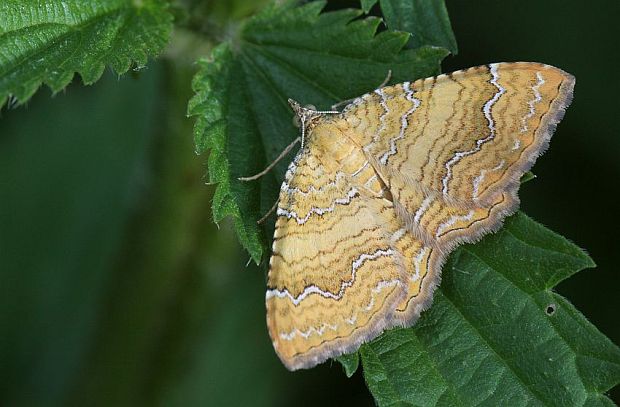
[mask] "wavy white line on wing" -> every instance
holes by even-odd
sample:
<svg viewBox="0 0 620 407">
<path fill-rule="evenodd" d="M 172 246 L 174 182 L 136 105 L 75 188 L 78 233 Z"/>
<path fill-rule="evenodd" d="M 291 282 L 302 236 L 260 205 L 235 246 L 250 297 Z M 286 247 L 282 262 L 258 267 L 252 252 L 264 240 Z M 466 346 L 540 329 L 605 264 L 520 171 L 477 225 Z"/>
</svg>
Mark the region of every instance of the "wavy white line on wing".
<svg viewBox="0 0 620 407">
<path fill-rule="evenodd" d="M 387 105 L 387 97 L 382 89 L 377 89 L 373 92 L 381 97 L 380 105 L 383 107 L 384 111 L 380 117 L 380 126 L 373 136 L 372 141 L 362 148 L 364 151 L 369 152 L 372 146 L 374 146 L 379 140 L 381 134 L 385 128 L 385 118 L 390 112 L 389 108 Z"/>
<path fill-rule="evenodd" d="M 296 187 L 290 187 L 290 184 L 285 180 L 282 184 L 280 189 L 282 192 L 298 194 L 305 196 L 315 193 L 319 193 L 323 192 L 329 188 L 335 186 L 342 181 L 345 175 L 342 171 L 336 173 L 336 178 L 332 181 L 323 185 L 318 188 L 312 185 L 305 191 L 300 189 Z"/>
<path fill-rule="evenodd" d="M 328 329 L 335 331 L 338 329 L 338 324 L 331 324 L 323 323 L 319 328 L 311 327 L 304 331 L 295 328 L 288 332 L 283 332 L 278 335 L 283 340 L 291 341 L 298 335 L 306 339 L 312 335 L 322 336 L 326 331 Z M 386 288 L 401 284 L 399 280 L 392 280 L 390 281 L 380 281 L 375 288 L 371 289 L 371 299 L 368 305 L 363 308 L 365 312 L 369 312 L 374 306 L 376 294 L 377 295 Z M 345 319 L 346 322 L 351 325 L 355 325 L 357 321 L 358 316 L 360 312 L 355 311 L 351 317 Z"/>
<path fill-rule="evenodd" d="M 371 299 L 367 305 L 363 308 L 366 312 L 371 310 L 374 306 L 375 302 L 375 295 L 379 294 L 385 288 L 400 284 L 400 280 L 393 280 L 389 281 L 380 281 L 378 285 L 374 288 L 372 289 L 371 294 Z"/>
<path fill-rule="evenodd" d="M 359 268 L 367 261 L 376 259 L 383 256 L 392 256 L 395 252 L 391 249 L 384 250 L 380 249 L 371 254 L 363 253 L 355 260 L 351 263 L 351 279 L 347 281 L 342 282 L 339 291 L 335 294 L 329 291 L 324 291 L 314 284 L 308 286 L 297 296 L 293 296 L 286 288 L 282 290 L 276 289 L 267 290 L 266 295 L 266 301 L 274 297 L 283 298 L 287 297 L 292 301 L 294 305 L 298 305 L 302 301 L 308 296 L 312 294 L 318 294 L 326 298 L 336 299 L 340 299 L 343 295 L 347 288 L 351 287 L 355 283 L 356 273 Z"/>
<path fill-rule="evenodd" d="M 535 105 L 542 101 L 542 96 L 540 92 L 540 88 L 545 82 L 544 78 L 540 72 L 536 72 L 537 82 L 532 88 L 534 94 L 534 98 L 528 101 L 529 111 L 527 115 L 522 118 L 522 125 L 519 133 L 523 133 L 528 131 L 527 121 L 532 118 L 535 114 Z"/>
<path fill-rule="evenodd" d="M 333 325 L 324 323 L 317 329 L 316 327 L 310 327 L 307 331 L 302 331 L 296 328 L 287 333 L 280 333 L 279 335 L 282 340 L 290 341 L 294 339 L 298 335 L 306 339 L 312 335 L 315 334 L 319 336 L 322 336 L 326 330 L 328 328 L 334 331 L 338 330 L 338 324 Z"/>
<path fill-rule="evenodd" d="M 420 265 L 422 260 L 427 253 L 430 249 L 427 247 L 422 247 L 417 256 L 415 257 L 414 262 L 415 274 L 412 276 L 410 276 L 410 281 L 417 281 L 420 277 Z"/>
<path fill-rule="evenodd" d="M 475 211 L 474 210 L 470 210 L 467 215 L 456 215 L 452 216 L 449 220 L 439 225 L 439 226 L 435 235 L 438 239 L 442 233 L 447 229 L 459 221 L 470 221 L 473 217 L 475 213 Z"/>
<path fill-rule="evenodd" d="M 490 100 L 486 102 L 483 108 L 484 115 L 487 120 L 490 132 L 487 137 L 477 140 L 474 148 L 470 150 L 462 152 L 458 152 L 445 164 L 446 174 L 442 180 L 442 192 L 444 196 L 448 196 L 448 183 L 452 176 L 452 167 L 462 159 L 462 158 L 480 151 L 483 145 L 489 141 L 495 139 L 496 132 L 495 123 L 491 114 L 491 109 L 499 99 L 507 90 L 497 83 L 499 79 L 498 68 L 498 64 L 490 64 L 490 72 L 492 76 L 490 83 L 494 85 L 498 90 Z"/>
<path fill-rule="evenodd" d="M 418 224 L 422 216 L 428 209 L 433 200 L 432 196 L 427 196 L 423 201 L 420 207 L 416 211 L 414 215 L 414 222 Z"/>
<path fill-rule="evenodd" d="M 353 186 L 345 197 L 334 200 L 332 204 L 328 207 L 322 208 L 312 207 L 304 217 L 300 217 L 295 211 L 291 211 L 284 209 L 280 207 L 277 208 L 277 215 L 290 219 L 292 218 L 296 220 L 299 225 L 306 223 L 313 214 L 322 215 L 326 213 L 333 212 L 337 205 L 345 205 L 350 203 L 353 198 L 359 194 L 359 191 Z"/>
<path fill-rule="evenodd" d="M 413 103 L 413 107 L 409 109 L 406 113 L 402 115 L 401 120 L 401 124 L 400 131 L 398 136 L 390 140 L 390 150 L 384 154 L 380 159 L 380 161 L 384 166 L 387 162 L 389 157 L 396 153 L 396 141 L 404 138 L 405 132 L 408 126 L 408 117 L 415 112 L 420 105 L 421 101 L 413 96 L 414 92 L 410 87 L 410 83 L 408 82 L 403 83 L 403 88 L 406 92 L 406 99 Z"/>
<path fill-rule="evenodd" d="M 493 172 L 498 170 L 502 168 L 505 164 L 505 160 L 501 160 L 499 164 L 495 167 L 489 170 L 485 169 L 482 169 L 479 176 L 475 177 L 474 181 L 473 182 L 473 191 L 472 196 L 473 200 L 478 198 L 480 184 L 484 179 L 487 173 Z"/>
</svg>

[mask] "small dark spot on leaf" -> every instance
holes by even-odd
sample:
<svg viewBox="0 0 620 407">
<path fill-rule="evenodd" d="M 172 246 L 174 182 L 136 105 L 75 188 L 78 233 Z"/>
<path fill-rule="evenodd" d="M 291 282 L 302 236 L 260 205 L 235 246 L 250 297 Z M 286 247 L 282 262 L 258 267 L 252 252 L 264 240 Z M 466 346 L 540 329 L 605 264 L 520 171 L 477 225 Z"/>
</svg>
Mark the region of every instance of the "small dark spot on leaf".
<svg viewBox="0 0 620 407">
<path fill-rule="evenodd" d="M 554 303 L 552 303 L 548 305 L 547 306 L 545 310 L 545 311 L 548 316 L 551 316 L 555 314 L 557 307 Z"/>
</svg>

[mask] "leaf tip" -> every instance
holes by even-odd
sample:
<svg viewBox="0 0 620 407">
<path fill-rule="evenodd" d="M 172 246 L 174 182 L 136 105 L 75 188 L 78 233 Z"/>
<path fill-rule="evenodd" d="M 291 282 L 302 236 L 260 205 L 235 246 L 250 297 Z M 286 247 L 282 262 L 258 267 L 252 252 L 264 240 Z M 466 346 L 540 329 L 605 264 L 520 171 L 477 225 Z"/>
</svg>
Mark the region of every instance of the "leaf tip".
<svg viewBox="0 0 620 407">
<path fill-rule="evenodd" d="M 347 378 L 351 378 L 355 373 L 358 369 L 359 365 L 359 352 L 353 352 L 355 353 L 346 354 L 336 357 L 335 360 L 341 364 L 345 374 Z"/>
</svg>

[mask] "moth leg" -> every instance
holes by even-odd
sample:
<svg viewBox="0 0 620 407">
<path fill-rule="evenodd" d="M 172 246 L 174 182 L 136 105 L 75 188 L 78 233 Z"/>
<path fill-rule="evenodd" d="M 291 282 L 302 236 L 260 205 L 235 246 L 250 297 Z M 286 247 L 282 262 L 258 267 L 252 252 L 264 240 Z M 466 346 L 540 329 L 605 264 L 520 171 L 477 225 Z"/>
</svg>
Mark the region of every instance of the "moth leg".
<svg viewBox="0 0 620 407">
<path fill-rule="evenodd" d="M 388 70 L 387 74 L 384 80 L 383 81 L 377 88 L 378 89 L 382 88 L 386 86 L 390 80 L 392 75 L 392 69 Z"/>
<path fill-rule="evenodd" d="M 259 225 L 265 221 L 276 209 L 278 205 L 279 201 L 280 200 L 276 200 L 273 205 L 267 213 L 257 221 L 257 225 L 258 223 Z"/>
</svg>

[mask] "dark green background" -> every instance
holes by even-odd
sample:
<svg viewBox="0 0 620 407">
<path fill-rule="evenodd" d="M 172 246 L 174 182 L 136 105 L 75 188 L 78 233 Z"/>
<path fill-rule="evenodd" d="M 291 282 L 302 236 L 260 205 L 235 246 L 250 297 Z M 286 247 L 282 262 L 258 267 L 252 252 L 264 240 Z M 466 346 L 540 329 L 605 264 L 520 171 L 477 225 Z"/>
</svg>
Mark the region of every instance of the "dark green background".
<svg viewBox="0 0 620 407">
<path fill-rule="evenodd" d="M 184 118 L 192 70 L 164 60 L 119 80 L 111 73 L 92 88 L 74 84 L 53 99 L 45 89 L 23 108 L 3 110 L 0 119 L 0 405 L 260 405 L 373 404 L 359 374 L 347 381 L 336 362 L 294 375 L 283 369 L 271 347 L 264 322 L 264 275 L 254 266 L 245 267 L 249 256 L 241 251 L 227 223 L 217 228 L 209 220 L 211 187 L 203 186 L 204 158 L 193 154 L 190 120 Z M 492 62 L 520 60 L 546 62 L 576 75 L 575 98 L 547 153 L 533 169 L 538 178 L 522 187 L 522 210 L 586 249 L 599 265 L 562 283 L 558 288 L 603 332 L 620 343 L 618 272 L 620 252 L 615 234 L 619 229 L 617 190 L 620 178 L 620 135 L 617 69 L 620 3 L 613 1 L 452 1 L 447 4 L 461 52 L 445 60 L 444 71 Z"/>
</svg>

